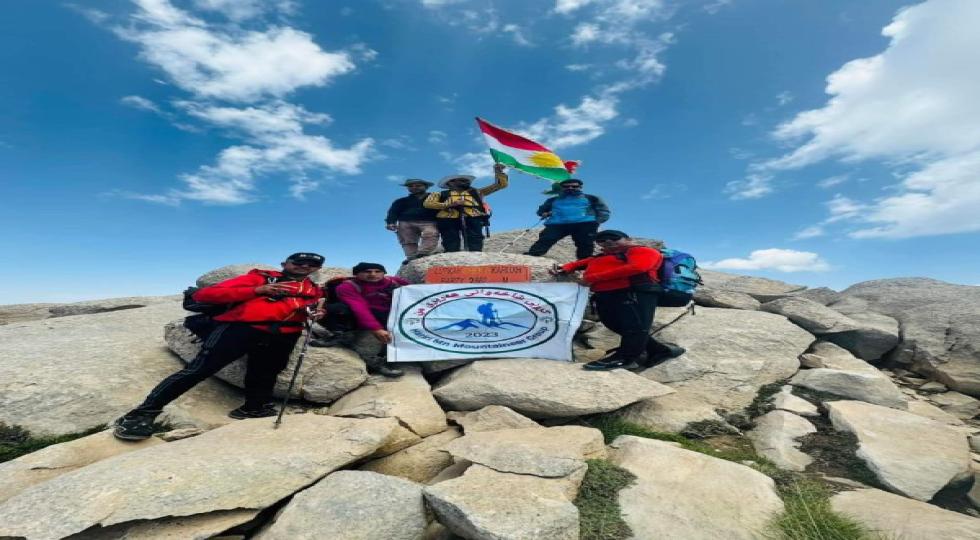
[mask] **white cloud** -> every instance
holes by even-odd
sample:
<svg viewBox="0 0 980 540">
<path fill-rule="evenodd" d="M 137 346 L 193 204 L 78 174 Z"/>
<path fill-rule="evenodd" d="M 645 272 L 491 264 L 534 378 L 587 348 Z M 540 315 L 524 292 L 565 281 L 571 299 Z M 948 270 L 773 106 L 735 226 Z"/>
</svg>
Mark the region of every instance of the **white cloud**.
<svg viewBox="0 0 980 540">
<path fill-rule="evenodd" d="M 110 15 L 103 11 L 93 8 L 80 6 L 74 3 L 65 3 L 64 6 L 79 13 L 92 23 L 97 25 L 101 25 L 110 19 Z"/>
<path fill-rule="evenodd" d="M 775 270 L 783 272 L 820 271 L 830 270 L 830 265 L 815 253 L 786 249 L 772 248 L 752 251 L 748 258 L 732 258 L 714 262 L 707 262 L 700 265 L 706 268 L 720 270 Z"/>
<path fill-rule="evenodd" d="M 567 70 L 575 72 L 584 71 L 590 70 L 593 67 L 589 64 L 569 64 L 565 66 Z"/>
<path fill-rule="evenodd" d="M 726 184 L 725 192 L 729 194 L 732 199 L 736 200 L 760 198 L 767 195 L 773 191 L 772 182 L 774 177 L 770 174 L 756 173 L 748 174 L 744 180 L 731 181 Z"/>
<path fill-rule="evenodd" d="M 817 186 L 824 189 L 832 187 L 843 183 L 849 180 L 849 175 L 845 174 L 840 175 L 835 175 L 821 180 L 817 182 Z"/>
<path fill-rule="evenodd" d="M 902 180 L 897 186 L 898 194 L 868 202 L 864 213 L 847 216 L 861 227 L 849 234 L 859 238 L 879 237 L 898 238 L 980 231 L 980 181 L 980 99 L 980 70 L 976 69 L 980 38 L 980 3 L 973 0 L 930 0 L 902 10 L 881 32 L 891 40 L 886 50 L 875 56 L 850 61 L 828 77 L 826 91 L 831 97 L 823 108 L 804 111 L 778 127 L 774 134 L 785 142 L 796 142 L 792 151 L 758 165 L 770 171 L 792 170 L 834 158 L 849 163 L 872 160 L 898 167 Z"/>
<path fill-rule="evenodd" d="M 807 239 L 822 236 L 826 233 L 820 225 L 813 226 L 807 227 L 801 230 L 794 235 L 793 238 L 795 240 Z"/>
<path fill-rule="evenodd" d="M 161 111 L 157 105 L 150 100 L 136 95 L 132 95 L 128 96 L 125 96 L 119 100 L 124 105 L 134 108 L 144 110 L 156 113 L 160 113 Z"/>
<path fill-rule="evenodd" d="M 507 33 L 511 35 L 515 43 L 521 46 L 532 46 L 533 44 L 524 34 L 524 30 L 519 26 L 515 24 L 507 24 L 502 27 L 502 32 Z"/>
<path fill-rule="evenodd" d="M 671 197 L 666 192 L 665 186 L 662 184 L 657 184 L 652 187 L 645 193 L 641 195 L 641 199 L 646 200 L 656 200 L 665 199 Z"/>
<path fill-rule="evenodd" d="M 282 97 L 303 86 L 323 86 L 334 78 L 355 69 L 348 52 L 324 52 L 308 34 L 289 27 L 273 26 L 264 31 L 245 30 L 238 27 L 213 27 L 177 8 L 165 0 L 136 0 L 141 10 L 133 17 L 138 23 L 130 27 L 117 29 L 118 35 L 141 46 L 141 58 L 163 70 L 174 84 L 186 91 L 201 97 L 244 102 L 254 101 L 267 97 Z"/>
<path fill-rule="evenodd" d="M 830 216 L 824 223 L 831 223 L 856 217 L 866 210 L 866 206 L 840 194 L 836 194 L 834 198 L 826 203 Z"/>
<path fill-rule="evenodd" d="M 427 8 L 438 8 L 453 4 L 459 3 L 465 0 L 421 0 L 422 5 Z"/>
<path fill-rule="evenodd" d="M 703 7 L 704 11 L 710 14 L 715 14 L 725 7 L 731 4 L 733 0 L 716 0 L 707 4 Z"/>
<path fill-rule="evenodd" d="M 570 13 L 593 2 L 593 0 L 557 0 L 556 3 L 555 12 L 565 14 Z"/>
<path fill-rule="evenodd" d="M 569 107 L 563 104 L 556 106 L 554 115 L 548 118 L 542 119 L 519 130 L 532 139 L 555 149 L 584 144 L 602 135 L 605 131 L 605 124 L 618 116 L 617 106 L 618 100 L 615 96 L 607 95 L 598 97 L 586 96 L 576 107 Z"/>
<path fill-rule="evenodd" d="M 447 154 L 443 154 L 444 158 L 452 162 L 456 169 L 451 173 L 456 174 L 466 174 L 471 175 L 479 179 L 492 177 L 493 171 L 493 160 L 487 151 L 465 153 L 454 157 Z"/>
<path fill-rule="evenodd" d="M 794 96 L 790 91 L 786 91 L 779 93 L 776 97 L 778 106 L 784 106 L 790 103 L 794 100 Z"/>
<path fill-rule="evenodd" d="M 428 141 L 432 144 L 444 144 L 447 140 L 447 133 L 443 131 L 439 130 L 430 130 L 428 137 Z"/>
<path fill-rule="evenodd" d="M 126 194 L 122 196 L 165 204 L 178 204 L 182 199 L 224 205 L 249 203 L 260 199 L 256 184 L 265 176 L 275 174 L 289 175 L 291 196 L 301 199 L 331 173 L 358 174 L 362 163 L 377 155 L 373 139 L 365 138 L 344 149 L 323 136 L 306 132 L 307 127 L 322 128 L 331 122 L 331 117 L 285 101 L 284 96 L 303 86 L 322 86 L 333 78 L 354 69 L 352 54 L 367 61 L 377 54 L 364 44 L 353 44 L 347 52 L 326 52 L 313 42 L 311 35 L 277 23 L 264 30 L 255 30 L 256 21 L 250 21 L 248 30 L 237 22 L 271 13 L 288 14 L 294 6 L 290 0 L 268 2 L 217 0 L 195 0 L 194 7 L 224 13 L 232 22 L 216 27 L 165 0 L 134 0 L 138 7 L 128 28 L 115 28 L 118 35 L 141 46 L 141 58 L 165 71 L 175 88 L 187 92 L 192 97 L 172 101 L 177 113 L 223 131 L 226 136 L 243 141 L 222 150 L 211 164 L 180 176 L 182 186 L 161 194 Z M 189 127 L 175 114 L 161 112 L 157 105 L 139 96 L 125 96 L 123 104 L 160 113 L 182 129 Z"/>
</svg>

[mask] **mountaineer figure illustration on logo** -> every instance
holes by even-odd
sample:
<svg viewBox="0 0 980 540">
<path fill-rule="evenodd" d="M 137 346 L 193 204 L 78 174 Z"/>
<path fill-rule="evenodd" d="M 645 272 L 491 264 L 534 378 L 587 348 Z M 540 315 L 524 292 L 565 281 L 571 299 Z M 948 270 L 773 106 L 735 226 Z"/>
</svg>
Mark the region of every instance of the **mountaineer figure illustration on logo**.
<svg viewBox="0 0 980 540">
<path fill-rule="evenodd" d="M 525 329 L 531 328 L 529 326 L 511 322 L 505 322 L 500 319 L 499 315 L 492 302 L 488 302 L 480 305 L 476 309 L 478 313 L 482 316 L 482 320 L 478 321 L 472 318 L 463 319 L 449 324 L 440 328 L 435 328 L 431 331 L 438 332 L 454 328 L 457 330 L 465 330 L 473 328 L 490 328 L 517 327 Z"/>
<path fill-rule="evenodd" d="M 488 286 L 456 289 L 427 296 L 398 313 L 399 331 L 408 339 L 426 347 L 463 354 L 485 354 L 490 351 L 505 352 L 533 347 L 551 340 L 558 333 L 557 309 L 549 300 L 536 294 L 502 287 Z"/>
</svg>

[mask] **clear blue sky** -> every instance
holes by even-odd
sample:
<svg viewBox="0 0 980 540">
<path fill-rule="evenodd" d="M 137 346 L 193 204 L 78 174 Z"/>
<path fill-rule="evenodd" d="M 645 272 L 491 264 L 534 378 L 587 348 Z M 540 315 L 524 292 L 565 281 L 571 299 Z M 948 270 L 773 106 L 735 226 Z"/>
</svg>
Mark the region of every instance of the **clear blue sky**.
<svg viewBox="0 0 980 540">
<path fill-rule="evenodd" d="M 840 289 L 862 280 L 915 275 L 980 285 L 980 71 L 980 3 L 972 0 L 783 2 L 755 0 L 382 0 L 342 1 L 241 0 L 37 1 L 5 2 L 0 29 L 0 211 L 1 303 L 39 302 L 178 292 L 199 274 L 224 264 L 254 261 L 276 263 L 291 251 L 316 250 L 338 267 L 369 259 L 396 266 L 402 254 L 381 220 L 404 177 L 439 178 L 449 173 L 475 171 L 489 181 L 489 157 L 472 120 L 477 115 L 550 145 L 562 158 L 582 160 L 579 177 L 614 210 L 609 227 L 663 240 L 712 268 Z M 495 231 L 531 226 L 544 182 L 514 173 L 511 188 L 492 196 Z"/>
</svg>

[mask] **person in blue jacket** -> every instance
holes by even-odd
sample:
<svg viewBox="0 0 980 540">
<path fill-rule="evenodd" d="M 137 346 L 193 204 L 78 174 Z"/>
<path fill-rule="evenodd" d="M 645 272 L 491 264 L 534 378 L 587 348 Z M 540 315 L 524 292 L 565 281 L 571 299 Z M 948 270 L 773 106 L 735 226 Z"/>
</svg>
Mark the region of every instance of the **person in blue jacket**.
<svg viewBox="0 0 980 540">
<path fill-rule="evenodd" d="M 537 215 L 545 219 L 544 228 L 536 242 L 532 244 L 525 255 L 542 256 L 556 243 L 566 236 L 571 236 L 576 247 L 576 259 L 580 260 L 592 256 L 594 249 L 594 239 L 599 226 L 610 218 L 610 209 L 598 196 L 582 193 L 583 181 L 572 178 L 559 182 L 560 194 L 549 198 L 537 209 Z"/>
</svg>

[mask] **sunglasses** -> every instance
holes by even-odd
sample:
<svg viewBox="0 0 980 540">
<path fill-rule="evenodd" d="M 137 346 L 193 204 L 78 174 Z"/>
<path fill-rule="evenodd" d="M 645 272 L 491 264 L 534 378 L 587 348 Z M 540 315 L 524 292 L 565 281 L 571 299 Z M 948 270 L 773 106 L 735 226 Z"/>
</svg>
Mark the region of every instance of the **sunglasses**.
<svg viewBox="0 0 980 540">
<path fill-rule="evenodd" d="M 296 266 L 315 267 L 321 267 L 321 264 L 317 262 L 305 262 L 293 261 L 289 261 L 292 265 Z"/>
<path fill-rule="evenodd" d="M 582 189 L 582 186 L 580 185 L 571 185 L 565 184 L 567 185 L 561 186 L 565 189 Z"/>
<path fill-rule="evenodd" d="M 596 244 L 600 244 L 610 242 L 616 242 L 622 239 L 618 237 L 615 238 L 611 237 L 606 237 L 604 238 L 594 240 Z"/>
</svg>

